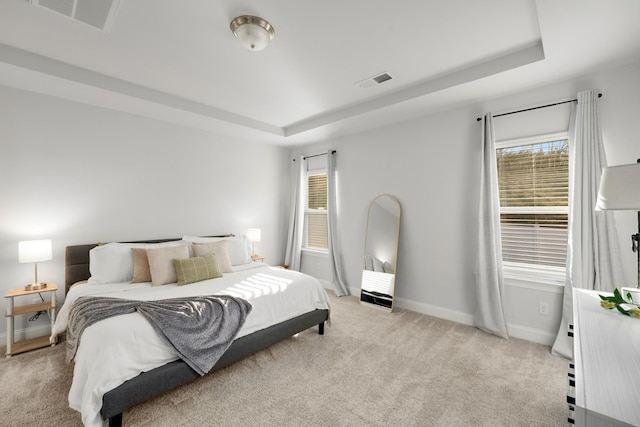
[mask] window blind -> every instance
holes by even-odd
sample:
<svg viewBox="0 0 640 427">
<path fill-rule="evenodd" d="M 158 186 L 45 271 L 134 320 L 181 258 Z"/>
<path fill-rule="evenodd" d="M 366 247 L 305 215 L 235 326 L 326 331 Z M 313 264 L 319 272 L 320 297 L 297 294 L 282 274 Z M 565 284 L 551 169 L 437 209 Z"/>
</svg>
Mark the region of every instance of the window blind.
<svg viewBox="0 0 640 427">
<path fill-rule="evenodd" d="M 308 176 L 308 209 L 327 209 L 327 177 L 325 173 L 320 175 L 312 175 Z"/>
<path fill-rule="evenodd" d="M 327 174 L 321 174 L 309 175 L 307 181 L 307 208 L 305 212 L 305 222 L 303 240 L 303 246 L 308 248 L 325 250 L 328 249 L 327 205 Z"/>
<path fill-rule="evenodd" d="M 304 241 L 306 247 L 314 249 L 328 249 L 327 218 L 327 213 L 314 213 L 308 212 L 306 215 L 305 232 Z"/>
<path fill-rule="evenodd" d="M 497 148 L 498 180 L 500 199 L 502 246 L 503 261 L 516 263 L 558 267 L 565 267 L 566 257 L 568 214 L 568 140 L 560 140 L 544 141 L 501 148 Z"/>
</svg>

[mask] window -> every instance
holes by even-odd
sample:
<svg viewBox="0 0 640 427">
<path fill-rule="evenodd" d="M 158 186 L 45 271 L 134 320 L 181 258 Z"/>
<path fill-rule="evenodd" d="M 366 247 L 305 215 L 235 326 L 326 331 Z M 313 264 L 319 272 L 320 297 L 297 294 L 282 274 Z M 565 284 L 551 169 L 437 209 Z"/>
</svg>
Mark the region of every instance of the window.
<svg viewBox="0 0 640 427">
<path fill-rule="evenodd" d="M 527 277 L 532 273 L 541 277 L 546 276 L 556 283 L 564 277 L 566 261 L 568 214 L 568 171 L 569 157 L 567 136 L 563 134 L 537 137 L 514 141 L 507 141 L 496 144 L 502 242 L 502 256 L 505 269 L 505 273 L 517 271 Z"/>
<path fill-rule="evenodd" d="M 305 211 L 304 233 L 303 242 L 303 248 L 317 250 L 328 250 L 327 215 L 327 175 L 325 171 L 322 172 L 309 172 L 307 176 L 307 205 Z"/>
</svg>

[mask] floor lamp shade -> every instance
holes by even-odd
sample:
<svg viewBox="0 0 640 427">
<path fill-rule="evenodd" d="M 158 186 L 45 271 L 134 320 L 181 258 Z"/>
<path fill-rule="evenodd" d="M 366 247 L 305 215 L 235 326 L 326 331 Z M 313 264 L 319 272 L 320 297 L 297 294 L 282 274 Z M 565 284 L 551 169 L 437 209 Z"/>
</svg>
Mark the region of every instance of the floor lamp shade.
<svg viewBox="0 0 640 427">
<path fill-rule="evenodd" d="M 602 174 L 597 202 L 596 206 L 596 210 L 629 210 L 640 211 L 640 163 L 625 165 L 609 167 L 604 169 Z"/>
<path fill-rule="evenodd" d="M 637 253 L 637 288 L 640 289 L 640 160 L 635 164 L 625 165 L 609 167 L 604 169 L 601 178 L 598 197 L 595 209 L 596 211 L 605 210 L 630 210 L 637 211 L 638 221 L 638 233 L 631 235 L 633 253 Z"/>
</svg>

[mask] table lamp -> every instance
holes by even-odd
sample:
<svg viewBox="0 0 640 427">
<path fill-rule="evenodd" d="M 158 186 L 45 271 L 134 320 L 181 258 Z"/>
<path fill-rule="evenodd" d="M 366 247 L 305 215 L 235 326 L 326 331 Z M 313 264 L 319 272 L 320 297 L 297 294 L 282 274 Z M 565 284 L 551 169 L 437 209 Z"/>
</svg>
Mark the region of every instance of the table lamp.
<svg viewBox="0 0 640 427">
<path fill-rule="evenodd" d="M 638 233 L 632 234 L 631 238 L 632 242 L 632 250 L 637 253 L 637 288 L 640 288 L 640 158 L 636 164 L 623 165 L 608 167 L 603 170 L 595 210 L 628 210 L 637 211 L 638 219 Z"/>
<path fill-rule="evenodd" d="M 20 241 L 18 245 L 19 259 L 19 263 L 34 263 L 35 278 L 34 282 L 24 287 L 27 289 L 32 289 L 36 290 L 46 286 L 46 284 L 42 284 L 38 282 L 38 275 L 37 264 L 38 262 L 47 261 L 52 259 L 52 244 L 51 240 L 31 240 L 29 241 Z"/>
<path fill-rule="evenodd" d="M 252 245 L 251 257 L 253 258 L 256 256 L 254 248 L 255 242 L 260 242 L 261 238 L 261 229 L 255 228 L 250 228 L 248 229 L 247 230 L 247 239 Z"/>
</svg>

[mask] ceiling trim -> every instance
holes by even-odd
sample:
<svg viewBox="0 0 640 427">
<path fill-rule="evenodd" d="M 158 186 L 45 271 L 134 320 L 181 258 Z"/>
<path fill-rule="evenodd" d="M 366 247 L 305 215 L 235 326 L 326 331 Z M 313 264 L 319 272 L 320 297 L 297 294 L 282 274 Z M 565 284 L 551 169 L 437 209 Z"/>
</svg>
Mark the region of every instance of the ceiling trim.
<svg viewBox="0 0 640 427">
<path fill-rule="evenodd" d="M 34 53 L 0 43 L 0 61 L 5 63 L 111 92 L 221 121 L 282 137 L 288 137 L 373 111 L 496 74 L 545 59 L 542 41 L 538 40 L 532 45 L 528 45 L 501 55 L 418 83 L 386 95 L 380 96 L 365 102 L 348 106 L 302 120 L 284 127 L 280 127 L 221 109 L 109 76 Z"/>
<path fill-rule="evenodd" d="M 297 122 L 284 128 L 284 136 L 290 136 L 362 114 L 433 93 L 442 90 L 500 73 L 545 59 L 542 41 L 538 40 L 534 45 L 528 45 L 516 50 L 500 56 L 423 81 L 387 95 L 381 96 L 364 103 L 349 106 Z"/>
<path fill-rule="evenodd" d="M 242 126 L 270 133 L 279 136 L 284 136 L 284 131 L 279 127 L 243 116 L 214 107 L 122 80 L 33 53 L 0 43 L 0 61 L 13 65 L 83 84 L 162 105 Z"/>
</svg>

